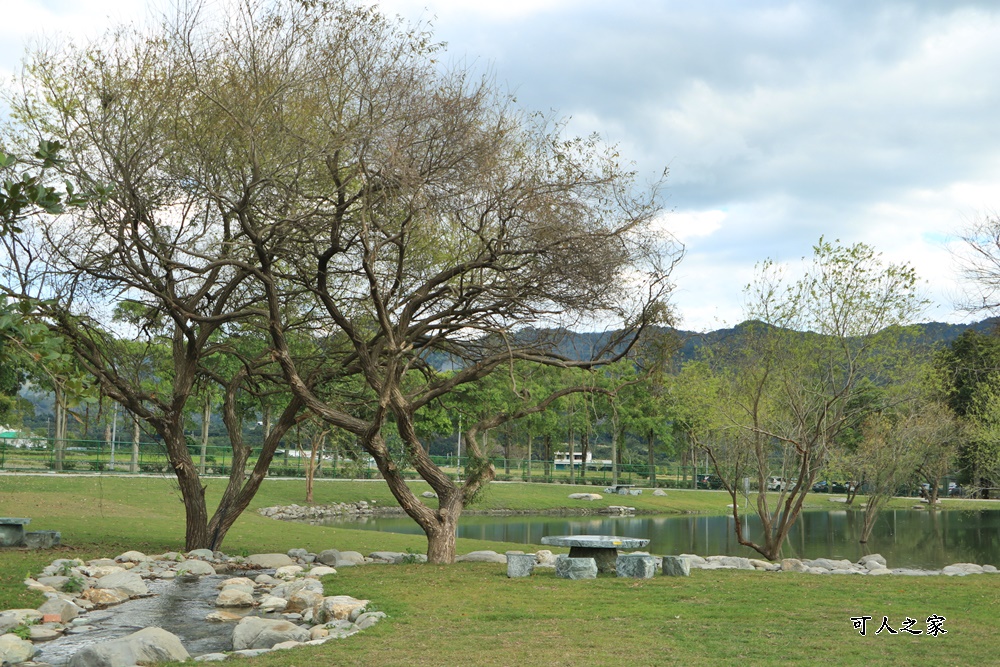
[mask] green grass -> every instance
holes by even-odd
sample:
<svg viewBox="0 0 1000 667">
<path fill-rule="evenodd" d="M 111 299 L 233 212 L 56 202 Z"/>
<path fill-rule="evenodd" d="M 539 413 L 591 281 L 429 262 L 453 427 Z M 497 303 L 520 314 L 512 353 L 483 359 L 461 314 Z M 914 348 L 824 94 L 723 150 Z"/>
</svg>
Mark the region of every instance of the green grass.
<svg viewBox="0 0 1000 667">
<path fill-rule="evenodd" d="M 351 639 L 257 658 L 253 664 L 269 667 L 296 667 L 318 664 L 408 665 L 619 665 L 623 664 L 786 665 L 822 661 L 840 665 L 991 664 L 997 659 L 993 647 L 996 609 L 1000 609 L 1000 575 L 928 578 L 828 576 L 727 571 L 693 571 L 690 578 L 562 580 L 546 569 L 527 579 L 507 579 L 502 565 L 468 563 L 449 566 L 413 565 L 346 568 L 326 580 L 328 594 L 348 594 L 367 599 L 391 618 Z M 47 552 L 0 550 L 0 608 L 36 607 L 43 598 L 26 592 L 21 582 L 26 574 L 35 573 L 54 558 L 112 556 L 132 548 L 151 553 L 183 548 L 183 508 L 171 480 L 156 478 L 0 476 L 0 504 L 4 515 L 32 517 L 31 529 L 61 530 L 65 547 Z M 225 552 L 283 552 L 295 546 L 317 551 L 328 548 L 359 551 L 425 549 L 423 537 L 278 522 L 258 516 L 254 508 L 303 501 L 303 481 L 267 480 L 252 507 L 235 525 L 224 545 Z M 562 485 L 492 484 L 477 509 L 537 510 L 615 504 L 625 499 L 612 496 L 591 503 L 565 498 L 576 489 Z M 668 491 L 667 497 L 629 496 L 627 502 L 644 511 L 725 513 L 729 497 L 719 492 Z M 324 481 L 316 483 L 316 502 L 375 500 L 380 504 L 393 503 L 384 483 Z M 930 614 L 945 615 L 948 634 L 938 637 L 873 635 L 884 614 L 897 629 L 905 616 L 918 619 L 920 629 Z M 459 539 L 459 551 L 517 549 L 522 545 Z M 867 637 L 860 637 L 849 619 L 862 614 L 875 617 Z M 222 483 L 209 482 L 208 496 L 216 499 Z M 825 495 L 814 496 L 813 507 L 829 508 Z M 915 504 L 902 498 L 901 508 Z"/>
</svg>

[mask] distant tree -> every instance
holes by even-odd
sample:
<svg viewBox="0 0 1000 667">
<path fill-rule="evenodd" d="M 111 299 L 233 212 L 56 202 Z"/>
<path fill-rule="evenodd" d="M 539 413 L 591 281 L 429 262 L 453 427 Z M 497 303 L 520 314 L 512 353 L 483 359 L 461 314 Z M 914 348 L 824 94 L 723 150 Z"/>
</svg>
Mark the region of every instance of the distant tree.
<svg viewBox="0 0 1000 667">
<path fill-rule="evenodd" d="M 907 324 L 925 307 L 911 266 L 885 263 L 875 250 L 865 245 L 842 246 L 820 239 L 802 278 L 790 281 L 779 267 L 769 260 L 758 267 L 757 279 L 747 287 L 747 338 L 730 353 L 725 405 L 728 420 L 741 432 L 726 439 L 727 457 L 721 457 L 718 444 L 705 446 L 732 499 L 737 540 L 772 560 L 780 557 L 782 545 L 833 445 L 850 423 L 856 423 L 865 403 L 856 400 L 866 381 L 889 382 L 899 342 L 898 326 Z M 756 478 L 757 494 L 755 509 L 762 523 L 760 538 L 747 535 L 740 520 L 737 481 L 743 473 Z M 766 491 L 768 478 L 777 460 L 792 480 L 779 496 L 776 508 L 771 508 Z M 723 458 L 733 465 L 722 465 Z"/>
</svg>

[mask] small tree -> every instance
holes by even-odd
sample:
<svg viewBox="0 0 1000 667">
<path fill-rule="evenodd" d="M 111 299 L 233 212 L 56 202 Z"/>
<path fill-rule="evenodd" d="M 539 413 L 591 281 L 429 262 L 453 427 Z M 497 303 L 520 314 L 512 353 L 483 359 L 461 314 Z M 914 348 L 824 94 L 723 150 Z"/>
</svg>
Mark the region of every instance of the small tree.
<svg viewBox="0 0 1000 667">
<path fill-rule="evenodd" d="M 757 280 L 747 287 L 747 313 L 753 321 L 745 326 L 746 340 L 728 354 L 733 371 L 727 382 L 727 418 L 742 434 L 727 441 L 734 454 L 731 467 L 721 466 L 718 446 L 710 444 L 706 447 L 732 498 L 737 540 L 772 560 L 780 557 L 781 547 L 833 445 L 847 425 L 855 422 L 865 403 L 854 400 L 866 379 L 879 382 L 888 380 L 898 343 L 898 326 L 909 323 L 927 303 L 919 295 L 915 273 L 909 265 L 886 264 L 875 250 L 863 244 L 846 247 L 820 239 L 803 277 L 790 282 L 779 267 L 770 261 L 759 266 Z M 739 515 L 737 479 L 745 473 L 756 477 L 758 490 L 755 509 L 763 524 L 759 540 L 745 534 Z M 792 480 L 772 510 L 767 494 L 767 482 L 776 461 L 780 463 Z"/>
</svg>

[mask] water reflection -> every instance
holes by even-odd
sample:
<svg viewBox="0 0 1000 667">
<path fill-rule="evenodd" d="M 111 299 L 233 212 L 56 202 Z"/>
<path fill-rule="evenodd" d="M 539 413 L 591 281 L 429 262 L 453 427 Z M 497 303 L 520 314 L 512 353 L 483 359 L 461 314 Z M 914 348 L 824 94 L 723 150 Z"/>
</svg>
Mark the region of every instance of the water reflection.
<svg viewBox="0 0 1000 667">
<path fill-rule="evenodd" d="M 783 552 L 785 557 L 808 558 L 824 557 L 856 561 L 867 553 L 881 553 L 892 567 L 935 568 L 958 562 L 1000 565 L 1000 510 L 980 511 L 932 511 L 898 510 L 884 512 L 877 522 L 868 545 L 858 543 L 863 517 L 859 511 L 841 509 L 832 511 L 804 512 L 790 533 Z M 543 536 L 575 534 L 610 534 L 651 539 L 649 551 L 660 554 L 693 553 L 703 555 L 726 555 L 759 557 L 754 551 L 737 544 L 732 516 L 666 516 L 614 517 L 574 517 L 528 516 L 504 517 L 462 516 L 458 537 L 537 545 Z M 327 524 L 399 533 L 421 534 L 419 527 L 408 518 L 369 518 L 358 522 L 332 521 Z M 755 517 L 745 517 L 745 532 L 756 539 L 759 535 L 760 521 Z"/>
</svg>

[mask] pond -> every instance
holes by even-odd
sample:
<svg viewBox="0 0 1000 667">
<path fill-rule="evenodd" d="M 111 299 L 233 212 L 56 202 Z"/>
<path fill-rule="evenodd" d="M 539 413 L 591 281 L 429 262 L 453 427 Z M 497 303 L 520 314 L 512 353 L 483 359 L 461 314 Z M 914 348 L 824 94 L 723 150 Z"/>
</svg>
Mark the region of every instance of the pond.
<svg viewBox="0 0 1000 667">
<path fill-rule="evenodd" d="M 784 557 L 807 558 L 825 557 L 855 561 L 867 553 L 881 553 L 891 567 L 939 569 L 956 562 L 1000 565 L 1000 510 L 978 511 L 942 511 L 888 510 L 879 518 L 867 547 L 858 543 L 863 517 L 862 511 L 840 510 L 803 512 L 790 534 L 783 551 Z M 754 551 L 736 544 L 733 517 L 689 515 L 619 517 L 571 516 L 521 516 L 505 517 L 465 515 L 460 519 L 458 537 L 532 545 L 540 545 L 542 537 L 550 535 L 591 534 L 617 535 L 650 539 L 649 551 L 656 554 L 674 554 L 723 555 L 759 557 Z M 372 517 L 356 521 L 328 521 L 323 524 L 399 533 L 422 534 L 419 528 L 411 519 Z M 754 516 L 746 520 L 750 535 L 759 535 L 759 520 Z"/>
</svg>

